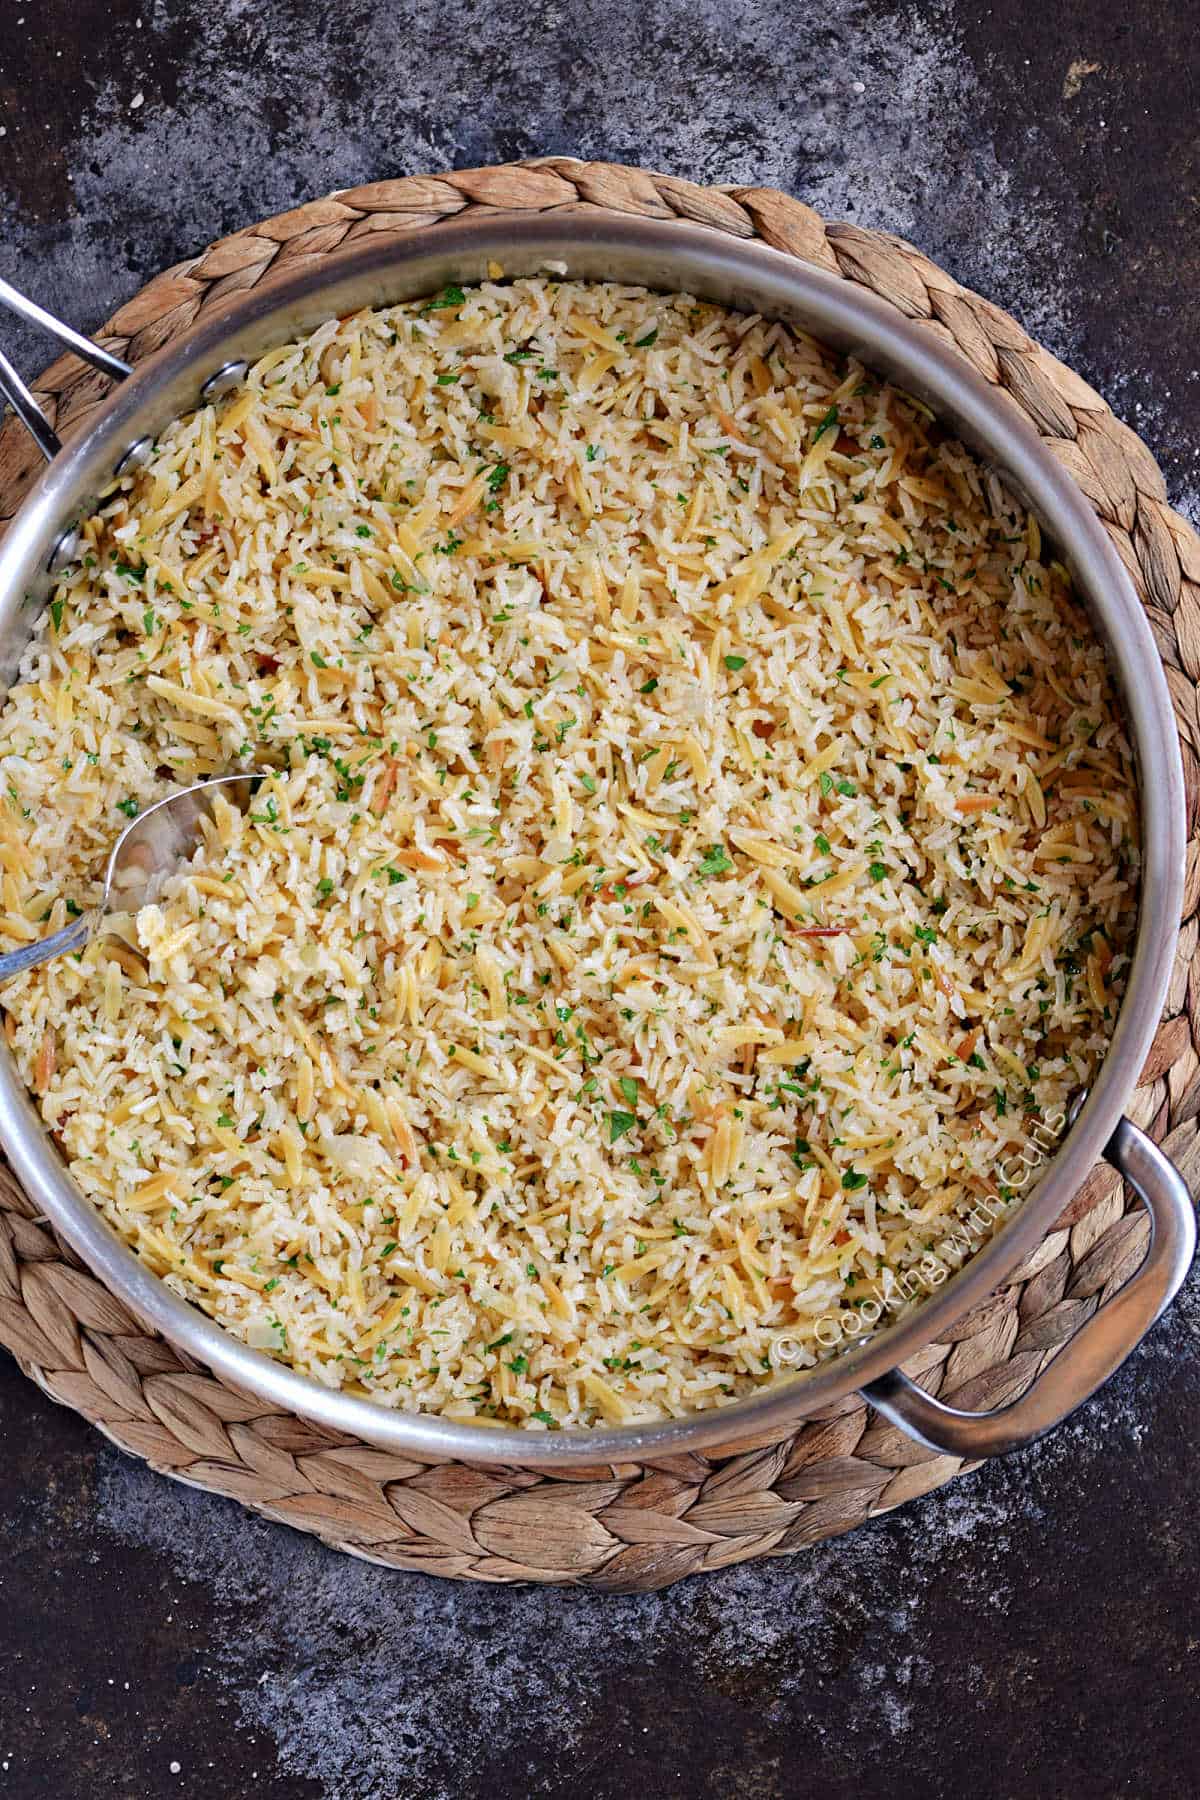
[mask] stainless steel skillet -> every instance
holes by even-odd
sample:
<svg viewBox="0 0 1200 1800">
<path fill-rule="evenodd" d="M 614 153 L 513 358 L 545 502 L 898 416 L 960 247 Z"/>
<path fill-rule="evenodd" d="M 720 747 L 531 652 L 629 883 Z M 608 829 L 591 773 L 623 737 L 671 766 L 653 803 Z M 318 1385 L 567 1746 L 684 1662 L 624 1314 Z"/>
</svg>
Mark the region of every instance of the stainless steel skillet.
<svg viewBox="0 0 1200 1800">
<path fill-rule="evenodd" d="M 466 219 L 339 255 L 231 302 L 125 377 L 77 438 L 62 448 L 7 365 L 0 376 L 50 460 L 0 545 L 0 679 L 7 680 L 42 615 L 64 540 L 127 457 L 137 456 L 170 419 L 237 382 L 248 360 L 330 317 L 480 279 L 498 261 L 508 277 L 552 268 L 576 277 L 637 282 L 792 321 L 862 360 L 927 403 L 1003 474 L 1033 510 L 1081 588 L 1119 684 L 1137 764 L 1144 857 L 1138 935 L 1126 996 L 1110 1048 L 1090 1095 L 1024 1204 L 962 1271 L 885 1329 L 802 1375 L 782 1375 L 757 1395 L 716 1411 L 651 1425 L 576 1432 L 501 1431 L 393 1411 L 324 1388 L 246 1347 L 168 1290 L 116 1237 L 74 1185 L 4 1050 L 0 1050 L 0 1140 L 25 1190 L 106 1284 L 167 1337 L 245 1390 L 337 1429 L 417 1456 L 540 1467 L 637 1460 L 779 1434 L 855 1389 L 929 1446 L 970 1458 L 1010 1449 L 1047 1431 L 1114 1371 L 1174 1296 L 1189 1266 L 1195 1242 L 1194 1210 L 1182 1179 L 1152 1142 L 1123 1116 L 1155 1031 L 1169 983 L 1182 894 L 1185 830 L 1182 770 L 1166 681 L 1135 591 L 1087 502 L 1010 402 L 928 332 L 873 295 L 761 244 L 737 241 L 690 223 L 552 213 Z M 1141 1268 L 1013 1405 L 991 1414 L 961 1414 L 922 1393 L 897 1368 L 1004 1279 L 1038 1243 L 1102 1154 L 1136 1187 L 1151 1219 L 1151 1245 Z M 125 366 L 42 316 L 57 335 L 115 377 Z"/>
</svg>

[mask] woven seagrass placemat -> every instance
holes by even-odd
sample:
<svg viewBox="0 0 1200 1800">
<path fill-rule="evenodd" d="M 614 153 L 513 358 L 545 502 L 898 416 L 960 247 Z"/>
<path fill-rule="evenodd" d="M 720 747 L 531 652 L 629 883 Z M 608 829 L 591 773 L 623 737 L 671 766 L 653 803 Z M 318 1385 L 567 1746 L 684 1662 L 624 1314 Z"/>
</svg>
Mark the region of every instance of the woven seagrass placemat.
<svg viewBox="0 0 1200 1800">
<path fill-rule="evenodd" d="M 352 1553 L 391 1565 L 473 1580 L 570 1582 L 613 1591 L 660 1587 L 694 1572 L 801 1549 L 943 1484 L 971 1465 L 926 1451 L 852 1396 L 780 1442 L 740 1443 L 726 1452 L 538 1475 L 515 1468 L 420 1463 L 326 1431 L 232 1389 L 145 1329 L 65 1250 L 0 1163 L 0 1340 L 47 1395 L 89 1417 L 113 1442 L 174 1478 L 227 1495 Z M 133 363 L 165 344 L 217 301 L 324 257 L 371 233 L 397 237 L 471 211 L 598 210 L 692 221 L 741 238 L 754 238 L 868 288 L 956 348 L 1028 417 L 1089 499 L 1136 584 L 1164 660 L 1180 731 L 1190 813 L 1187 881 L 1176 967 L 1165 1015 L 1129 1111 L 1171 1154 L 1194 1186 L 1200 1174 L 1200 826 L 1196 817 L 1200 792 L 1200 540 L 1167 505 L 1163 479 L 1149 451 L 1086 383 L 1030 339 L 1015 320 L 893 236 L 833 222 L 775 189 L 706 187 L 628 167 L 557 159 L 379 182 L 311 203 L 231 235 L 159 276 L 108 320 L 99 340 Z M 1019 1395 L 1062 1343 L 1128 1278 L 1145 1253 L 1148 1221 L 1102 1164 L 1010 1281 L 907 1366 L 926 1387 L 963 1408 L 996 1407 Z M 84 423 L 106 385 L 72 357 L 60 358 L 35 386 L 61 435 Z M 0 519 L 10 518 L 35 470 L 36 452 L 12 418 L 0 432 Z"/>
</svg>

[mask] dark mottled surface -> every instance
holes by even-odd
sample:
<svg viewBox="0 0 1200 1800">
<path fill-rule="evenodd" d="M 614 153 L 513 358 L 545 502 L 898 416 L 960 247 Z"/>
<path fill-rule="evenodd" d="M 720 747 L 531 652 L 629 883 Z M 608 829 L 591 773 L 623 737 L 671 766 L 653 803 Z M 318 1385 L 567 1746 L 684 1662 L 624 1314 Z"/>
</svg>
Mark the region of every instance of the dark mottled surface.
<svg viewBox="0 0 1200 1800">
<path fill-rule="evenodd" d="M 74 1800 L 189 1794 L 197 1800 L 473 1800 L 473 1796 L 883 1796 L 1192 1796 L 1200 1787 L 1191 1713 L 1197 1690 L 1194 1408 L 1200 1389 L 1196 1282 L 1181 1305 L 1096 1404 L 1047 1442 L 847 1538 L 785 1563 L 749 1566 L 640 1600 L 464 1588 L 380 1572 L 147 1473 L 0 1364 L 0 1798 Z M 836 215 L 896 228 L 1020 316 L 1103 390 L 1163 459 L 1177 504 L 1198 511 L 1195 320 L 1200 299 L 1200 170 L 1196 61 L 1183 10 L 1167 0 L 997 3 L 735 0 L 535 4 L 513 12 L 472 0 L 312 0 L 4 1 L 0 18 L 0 270 L 81 325 L 93 325 L 149 275 L 228 229 L 328 189 L 389 174 L 554 150 L 637 160 L 707 179 L 776 182 Z M 41 346 L 5 324 L 4 341 L 35 369 Z"/>
</svg>

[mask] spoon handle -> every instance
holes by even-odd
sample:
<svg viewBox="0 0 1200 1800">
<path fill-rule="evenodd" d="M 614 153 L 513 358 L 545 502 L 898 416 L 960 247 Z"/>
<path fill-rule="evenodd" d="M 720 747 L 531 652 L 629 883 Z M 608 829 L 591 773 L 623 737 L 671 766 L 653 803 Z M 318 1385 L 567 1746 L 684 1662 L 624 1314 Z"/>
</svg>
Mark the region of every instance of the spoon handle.
<svg viewBox="0 0 1200 1800">
<path fill-rule="evenodd" d="M 96 913 L 83 915 L 64 928 L 44 938 L 12 951 L 0 954 L 0 984 L 5 981 L 63 953 L 80 949 L 87 943 L 97 919 Z"/>
</svg>

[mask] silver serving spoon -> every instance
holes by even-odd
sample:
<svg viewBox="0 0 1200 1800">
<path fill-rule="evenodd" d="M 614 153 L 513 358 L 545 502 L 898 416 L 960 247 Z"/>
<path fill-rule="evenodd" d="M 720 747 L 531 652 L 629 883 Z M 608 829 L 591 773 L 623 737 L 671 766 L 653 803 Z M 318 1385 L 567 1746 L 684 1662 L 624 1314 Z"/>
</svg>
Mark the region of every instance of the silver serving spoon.
<svg viewBox="0 0 1200 1800">
<path fill-rule="evenodd" d="M 162 799 L 135 818 L 119 836 L 109 858 L 101 904 L 48 937 L 0 955 L 0 983 L 65 952 L 81 950 L 102 927 L 112 912 L 134 912 L 154 899 L 166 877 L 191 855 L 199 842 L 201 822 L 212 816 L 213 801 L 218 791 L 243 810 L 263 777 L 259 773 L 213 777 Z"/>
</svg>

